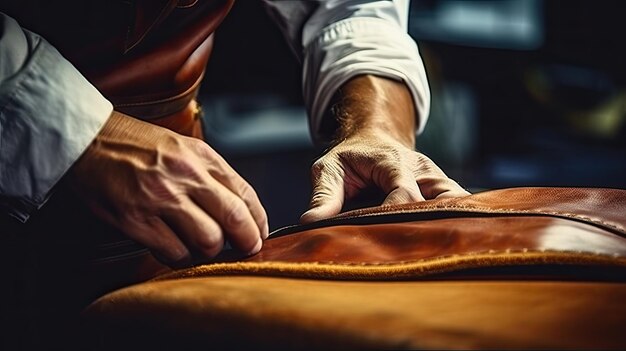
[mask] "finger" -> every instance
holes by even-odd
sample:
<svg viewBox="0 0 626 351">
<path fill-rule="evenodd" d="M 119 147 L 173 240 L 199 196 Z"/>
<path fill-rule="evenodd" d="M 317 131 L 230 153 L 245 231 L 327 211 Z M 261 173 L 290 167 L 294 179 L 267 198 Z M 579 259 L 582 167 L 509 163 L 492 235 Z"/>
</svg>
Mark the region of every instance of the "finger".
<svg viewBox="0 0 626 351">
<path fill-rule="evenodd" d="M 448 177 L 434 162 L 424 155 L 418 153 L 419 157 L 418 156 L 415 178 L 425 198 L 430 199 L 460 197 L 471 194 L 464 189 L 456 182 Z"/>
<path fill-rule="evenodd" d="M 345 174 L 341 167 L 333 163 L 318 161 L 312 166 L 312 178 L 313 190 L 309 208 L 300 218 L 300 223 L 309 223 L 334 216 L 340 212 L 343 206 L 345 192 L 344 185 L 344 178 Z"/>
<path fill-rule="evenodd" d="M 193 201 L 196 203 L 218 223 L 222 230 L 228 237 L 229 242 L 238 249 L 249 254 L 255 254 L 261 249 L 262 245 L 261 233 L 248 207 L 244 201 L 215 179 L 211 178 L 207 173 L 205 182 L 206 181 L 207 186 L 193 190 L 190 195 Z"/>
<path fill-rule="evenodd" d="M 189 198 L 186 197 L 180 200 L 180 205 L 174 210 L 169 211 L 163 215 L 165 222 L 174 230 L 195 256 L 201 256 L 209 258 L 217 255 L 222 249 L 224 243 L 223 232 L 218 223 Z"/>
<path fill-rule="evenodd" d="M 269 234 L 269 229 L 268 220 L 266 212 L 253 188 L 239 175 L 231 168 L 231 176 L 225 176 L 222 174 L 217 174 L 213 176 L 221 183 L 233 193 L 241 198 L 248 208 L 261 234 L 261 239 L 266 239 Z"/>
<path fill-rule="evenodd" d="M 443 184 L 433 192 L 437 195 L 433 197 L 437 199 L 448 198 L 462 197 L 467 196 L 472 194 L 464 189 L 457 183 L 450 179 Z"/>
<path fill-rule="evenodd" d="M 218 154 L 213 150 L 205 142 L 196 147 L 200 150 L 201 160 L 205 163 L 205 168 L 210 174 L 214 178 L 243 200 L 248 207 L 252 216 L 257 224 L 259 230 L 261 234 L 262 239 L 266 239 L 269 235 L 269 228 L 267 214 L 259 199 L 257 194 L 251 186 Z"/>
<path fill-rule="evenodd" d="M 133 238 L 148 248 L 152 252 L 153 256 L 163 263 L 173 268 L 182 268 L 190 265 L 192 261 L 191 254 L 187 248 L 174 232 L 161 218 L 155 216 L 153 217 L 147 217 L 143 222 L 131 224 L 127 226 L 131 228 Z"/>
<path fill-rule="evenodd" d="M 421 201 L 425 200 L 413 176 L 408 172 L 398 171 L 400 172 L 390 172 L 386 173 L 386 178 L 380 182 L 380 188 L 388 194 L 382 205 L 389 205 Z"/>
</svg>

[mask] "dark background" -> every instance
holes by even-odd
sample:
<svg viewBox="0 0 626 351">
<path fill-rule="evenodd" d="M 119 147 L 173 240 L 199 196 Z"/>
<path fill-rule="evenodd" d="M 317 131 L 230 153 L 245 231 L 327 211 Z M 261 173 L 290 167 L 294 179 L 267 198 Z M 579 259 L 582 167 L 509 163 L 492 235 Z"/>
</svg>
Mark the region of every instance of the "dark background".
<svg viewBox="0 0 626 351">
<path fill-rule="evenodd" d="M 433 158 L 449 175 L 471 191 L 520 186 L 574 186 L 626 188 L 626 97 L 623 41 L 624 25 L 621 1 L 550 1 L 528 0 L 476 1 L 414 1 L 411 5 L 409 32 L 417 41 L 427 69 L 433 98 L 430 119 L 424 134 L 418 138 L 418 149 Z M 313 146 L 309 138 L 301 95 L 299 64 L 258 1 L 237 1 L 232 11 L 216 34 L 216 44 L 201 93 L 208 141 L 254 186 L 266 208 L 272 229 L 297 222 L 300 214 L 306 209 L 310 193 L 309 166 L 323 150 Z M 370 199 L 349 203 L 350 208 L 373 204 Z"/>
</svg>

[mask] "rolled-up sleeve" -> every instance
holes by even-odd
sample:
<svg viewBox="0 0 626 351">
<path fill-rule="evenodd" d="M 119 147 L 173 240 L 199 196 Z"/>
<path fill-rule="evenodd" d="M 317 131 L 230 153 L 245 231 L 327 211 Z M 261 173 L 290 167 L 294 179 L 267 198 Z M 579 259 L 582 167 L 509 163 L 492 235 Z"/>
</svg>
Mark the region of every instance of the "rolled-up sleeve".
<svg viewBox="0 0 626 351">
<path fill-rule="evenodd" d="M 325 141 L 329 136 L 320 134 L 320 125 L 333 95 L 341 85 L 354 76 L 365 74 L 372 74 L 405 82 L 411 92 L 415 106 L 418 134 L 422 131 L 427 121 L 430 104 L 430 92 L 424 67 L 416 43 L 407 33 L 409 4 L 409 0 L 392 0 L 378 1 L 356 0 L 298 1 L 276 1 L 266 0 L 267 7 L 289 41 L 292 47 L 303 63 L 303 93 L 308 112 L 312 136 L 315 141 Z"/>
<path fill-rule="evenodd" d="M 97 134 L 112 112 L 112 105 L 53 47 L 39 36 L 21 28 L 12 18 L 0 13 L 0 211 L 25 222 L 33 211 L 41 207 L 49 197 L 54 186 L 80 156 Z"/>
</svg>

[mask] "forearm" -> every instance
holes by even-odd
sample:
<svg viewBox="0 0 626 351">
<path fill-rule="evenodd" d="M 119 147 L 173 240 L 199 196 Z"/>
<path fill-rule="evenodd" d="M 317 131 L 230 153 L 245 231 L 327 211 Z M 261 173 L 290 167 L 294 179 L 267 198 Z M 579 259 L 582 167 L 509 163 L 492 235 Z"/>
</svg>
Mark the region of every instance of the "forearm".
<svg viewBox="0 0 626 351">
<path fill-rule="evenodd" d="M 415 131 L 420 132 L 426 123 L 430 105 L 430 94 L 425 70 L 416 43 L 407 32 L 408 28 L 409 0 L 303 1 L 288 1 L 264 0 L 269 10 L 303 64 L 303 89 L 304 101 L 308 112 L 312 139 L 316 143 L 330 142 L 337 127 L 333 118 L 326 118 L 334 97 L 340 88 L 352 85 L 350 81 L 364 75 L 372 74 L 378 77 L 385 77 L 398 82 L 403 82 L 410 93 L 418 119 L 409 122 L 415 123 Z"/>
<path fill-rule="evenodd" d="M 416 122 L 414 105 L 410 91 L 404 83 L 390 79 L 371 75 L 361 75 L 347 81 L 335 94 L 326 118 L 335 122 L 336 130 L 333 138 L 337 141 L 359 136 L 379 136 L 383 134 L 391 137 L 412 149 L 415 144 L 415 132 Z"/>
</svg>

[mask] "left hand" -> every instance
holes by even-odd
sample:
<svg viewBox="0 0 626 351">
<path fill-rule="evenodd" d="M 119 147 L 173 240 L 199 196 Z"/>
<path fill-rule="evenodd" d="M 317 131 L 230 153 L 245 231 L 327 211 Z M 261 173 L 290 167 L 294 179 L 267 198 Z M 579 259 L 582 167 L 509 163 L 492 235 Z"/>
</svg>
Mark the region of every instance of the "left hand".
<svg viewBox="0 0 626 351">
<path fill-rule="evenodd" d="M 312 170 L 313 193 L 309 210 L 302 215 L 301 223 L 309 223 L 336 215 L 341 211 L 345 199 L 350 199 L 368 186 L 376 186 L 387 194 L 383 205 L 397 204 L 439 198 L 467 196 L 468 192 L 451 179 L 428 157 L 406 146 L 393 137 L 382 133 L 373 134 L 360 133 L 352 136 L 342 141 L 314 163 Z"/>
</svg>

